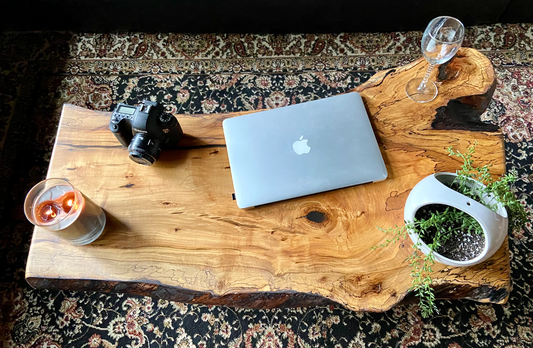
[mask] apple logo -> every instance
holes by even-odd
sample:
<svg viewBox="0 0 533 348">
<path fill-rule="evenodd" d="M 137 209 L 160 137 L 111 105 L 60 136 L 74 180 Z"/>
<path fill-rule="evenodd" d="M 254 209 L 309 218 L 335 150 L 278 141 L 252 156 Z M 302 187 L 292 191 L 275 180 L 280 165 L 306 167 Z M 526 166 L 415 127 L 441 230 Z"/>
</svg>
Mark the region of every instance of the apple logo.
<svg viewBox="0 0 533 348">
<path fill-rule="evenodd" d="M 296 153 L 296 154 L 300 155 L 309 153 L 311 149 L 311 147 L 309 147 L 307 143 L 308 141 L 307 139 L 303 139 L 303 134 L 299 139 L 299 140 L 294 142 L 293 145 L 293 149 Z"/>
</svg>

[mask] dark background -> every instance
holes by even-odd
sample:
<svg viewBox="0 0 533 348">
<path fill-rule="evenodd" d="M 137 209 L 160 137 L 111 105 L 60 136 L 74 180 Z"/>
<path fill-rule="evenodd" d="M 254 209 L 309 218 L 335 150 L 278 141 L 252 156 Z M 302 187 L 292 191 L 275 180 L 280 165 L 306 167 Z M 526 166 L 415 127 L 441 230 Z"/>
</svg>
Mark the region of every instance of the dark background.
<svg viewBox="0 0 533 348">
<path fill-rule="evenodd" d="M 19 0 L 10 2 L 9 7 L 4 7 L 0 25 L 0 31 L 61 30 L 91 32 L 118 32 L 122 31 L 151 32 L 224 33 L 291 33 L 378 32 L 423 30 L 432 18 L 443 14 L 459 18 L 466 26 L 496 23 L 520 23 L 533 22 L 533 0 L 527 0 L 254 0 L 57 0 Z"/>
</svg>

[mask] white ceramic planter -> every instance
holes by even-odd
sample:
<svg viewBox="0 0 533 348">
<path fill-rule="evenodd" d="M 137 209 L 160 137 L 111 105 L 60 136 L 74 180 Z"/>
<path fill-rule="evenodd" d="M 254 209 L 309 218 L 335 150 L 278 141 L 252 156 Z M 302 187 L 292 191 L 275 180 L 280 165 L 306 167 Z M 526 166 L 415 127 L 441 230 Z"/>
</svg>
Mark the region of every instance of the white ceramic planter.
<svg viewBox="0 0 533 348">
<path fill-rule="evenodd" d="M 483 251 L 475 258 L 467 261 L 458 261 L 447 258 L 437 253 L 433 253 L 437 262 L 452 266 L 468 266 L 480 263 L 488 259 L 499 249 L 503 242 L 507 238 L 508 222 L 508 217 L 506 209 L 500 203 L 496 213 L 482 204 L 448 187 L 444 183 L 452 183 L 457 176 L 455 173 L 436 173 L 425 178 L 418 183 L 409 194 L 404 211 L 404 220 L 408 222 L 414 221 L 415 213 L 422 207 L 431 204 L 441 204 L 451 206 L 467 213 L 476 219 L 482 227 L 485 238 L 485 246 Z M 420 250 L 427 255 L 430 249 L 413 231 L 409 231 L 409 234 L 414 243 L 420 242 Z M 481 187 L 484 185 L 476 181 L 472 181 L 472 188 Z M 491 201 L 491 197 L 482 197 L 485 202 Z"/>
</svg>

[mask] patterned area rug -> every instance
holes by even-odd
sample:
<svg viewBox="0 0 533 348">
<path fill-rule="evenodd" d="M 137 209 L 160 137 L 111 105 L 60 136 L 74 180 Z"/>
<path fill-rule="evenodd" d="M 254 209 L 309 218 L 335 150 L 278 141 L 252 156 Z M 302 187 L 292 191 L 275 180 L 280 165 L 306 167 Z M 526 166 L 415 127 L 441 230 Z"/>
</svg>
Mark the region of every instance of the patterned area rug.
<svg viewBox="0 0 533 348">
<path fill-rule="evenodd" d="M 110 111 L 120 102 L 135 104 L 146 98 L 164 103 L 172 113 L 215 113 L 279 107 L 339 94 L 359 85 L 379 70 L 405 64 L 420 57 L 420 32 L 375 34 L 239 35 L 127 34 L 9 33 L 0 35 L 0 172 L 1 262 L 4 266 L 0 280 L 1 302 L 0 339 L 5 347 L 244 347 L 529 347 L 533 346 L 533 303 L 531 285 L 533 277 L 533 229 L 531 223 L 509 235 L 512 267 L 513 291 L 506 305 L 483 304 L 470 301 L 438 301 L 439 314 L 432 319 L 422 319 L 416 305 L 396 307 L 385 313 L 353 312 L 337 306 L 266 310 L 254 310 L 217 306 L 192 305 L 129 295 L 39 290 L 32 289 L 25 283 L 24 270 L 32 229 L 23 214 L 22 203 L 28 190 L 45 177 L 63 102 L 97 110 Z M 493 100 L 483 117 L 488 122 L 499 124 L 505 135 L 508 167 L 518 170 L 517 194 L 527 204 L 529 214 L 533 216 L 533 94 L 533 25 L 497 25 L 468 28 L 464 46 L 476 48 L 487 55 L 497 69 L 498 85 Z"/>
</svg>

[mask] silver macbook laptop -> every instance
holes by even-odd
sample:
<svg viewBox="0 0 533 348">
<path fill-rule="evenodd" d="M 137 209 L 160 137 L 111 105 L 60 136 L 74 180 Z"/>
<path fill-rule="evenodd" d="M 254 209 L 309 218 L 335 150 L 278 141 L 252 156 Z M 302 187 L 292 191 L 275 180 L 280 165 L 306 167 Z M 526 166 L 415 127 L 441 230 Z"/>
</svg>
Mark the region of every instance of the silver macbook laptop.
<svg viewBox="0 0 533 348">
<path fill-rule="evenodd" d="M 354 92 L 318 100 L 236 117 L 224 120 L 223 125 L 236 199 L 238 207 L 245 208 L 325 191 L 366 183 L 384 180 L 387 176 L 387 170 L 362 100 L 359 94 Z"/>
</svg>

